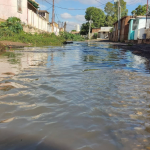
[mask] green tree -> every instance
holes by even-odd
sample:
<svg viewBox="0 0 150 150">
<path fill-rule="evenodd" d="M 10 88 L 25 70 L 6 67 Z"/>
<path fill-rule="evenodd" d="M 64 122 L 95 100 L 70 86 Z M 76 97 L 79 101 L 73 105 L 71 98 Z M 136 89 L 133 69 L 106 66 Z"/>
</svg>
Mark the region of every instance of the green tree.
<svg viewBox="0 0 150 150">
<path fill-rule="evenodd" d="M 105 25 L 110 26 L 112 26 L 114 22 L 116 22 L 118 18 L 118 2 L 114 3 L 114 4 L 110 2 L 106 3 L 106 5 L 104 9 L 107 15 L 106 18 Z M 126 16 L 128 13 L 128 9 L 126 9 L 126 2 L 124 0 L 120 0 L 121 10 L 121 17 Z"/>
<path fill-rule="evenodd" d="M 127 16 L 128 13 L 128 9 L 126 7 L 126 2 L 124 0 L 120 0 L 121 10 L 121 17 Z M 115 2 L 114 4 L 115 16 L 118 16 L 118 2 Z"/>
<path fill-rule="evenodd" d="M 105 25 L 105 15 L 103 11 L 101 9 L 93 7 L 89 7 L 88 9 L 87 7 L 85 14 L 86 12 L 85 18 L 88 22 L 89 21 L 91 17 L 92 14 L 93 25 L 92 23 L 92 28 L 96 28 L 94 27 L 98 28 L 101 27 Z"/>
<path fill-rule="evenodd" d="M 83 35 L 87 35 L 89 30 L 89 23 L 88 22 L 83 24 L 82 23 L 80 34 Z"/>
<path fill-rule="evenodd" d="M 113 26 L 114 21 L 115 23 L 115 18 L 114 20 L 113 16 L 108 16 L 107 14 L 105 22 L 105 26 Z"/>
<path fill-rule="evenodd" d="M 144 6 L 140 5 L 136 8 L 136 9 L 131 12 L 133 16 L 134 15 L 138 16 L 142 15 L 140 16 L 146 15 L 147 5 L 142 5 Z"/>
<path fill-rule="evenodd" d="M 106 3 L 106 5 L 104 9 L 104 11 L 108 14 L 106 15 L 110 16 L 114 15 L 114 4 L 111 3 L 111 2 L 107 2 L 109 3 Z"/>
</svg>

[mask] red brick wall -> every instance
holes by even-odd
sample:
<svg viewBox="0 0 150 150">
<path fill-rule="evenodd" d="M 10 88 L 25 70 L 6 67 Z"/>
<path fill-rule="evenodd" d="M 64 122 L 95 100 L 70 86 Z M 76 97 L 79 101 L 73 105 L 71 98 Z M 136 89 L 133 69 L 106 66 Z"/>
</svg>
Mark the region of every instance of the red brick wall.
<svg viewBox="0 0 150 150">
<path fill-rule="evenodd" d="M 99 28 L 93 28 L 92 31 L 92 33 L 99 33 L 97 32 L 102 29 Z"/>
</svg>

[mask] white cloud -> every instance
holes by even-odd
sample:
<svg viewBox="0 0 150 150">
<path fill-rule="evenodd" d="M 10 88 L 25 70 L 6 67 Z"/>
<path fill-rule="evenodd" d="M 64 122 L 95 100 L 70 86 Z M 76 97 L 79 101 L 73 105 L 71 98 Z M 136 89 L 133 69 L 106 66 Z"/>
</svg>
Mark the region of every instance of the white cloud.
<svg viewBox="0 0 150 150">
<path fill-rule="evenodd" d="M 63 13 L 62 15 L 61 13 L 61 18 L 66 19 L 71 19 L 72 17 L 73 16 L 68 13 Z"/>
</svg>

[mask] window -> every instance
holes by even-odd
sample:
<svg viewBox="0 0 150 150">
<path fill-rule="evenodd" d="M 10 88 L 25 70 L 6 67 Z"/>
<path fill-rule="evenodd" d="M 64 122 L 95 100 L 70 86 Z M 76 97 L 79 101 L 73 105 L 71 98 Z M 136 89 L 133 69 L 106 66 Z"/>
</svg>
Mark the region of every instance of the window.
<svg viewBox="0 0 150 150">
<path fill-rule="evenodd" d="M 20 13 L 22 13 L 22 0 L 17 0 L 17 11 Z"/>
</svg>

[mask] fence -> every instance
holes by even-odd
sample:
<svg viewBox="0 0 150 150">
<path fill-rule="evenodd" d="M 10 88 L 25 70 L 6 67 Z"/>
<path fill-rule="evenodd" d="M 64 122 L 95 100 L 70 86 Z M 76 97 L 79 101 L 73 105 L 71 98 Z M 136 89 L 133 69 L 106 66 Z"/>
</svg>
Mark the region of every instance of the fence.
<svg viewBox="0 0 150 150">
<path fill-rule="evenodd" d="M 50 26 L 46 20 L 42 17 L 39 15 L 35 13 L 31 10 L 28 9 L 28 25 L 32 25 L 31 26 L 46 32 L 51 32 L 52 30 Z"/>
</svg>

